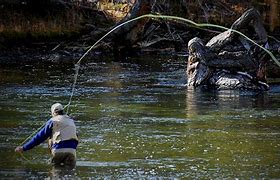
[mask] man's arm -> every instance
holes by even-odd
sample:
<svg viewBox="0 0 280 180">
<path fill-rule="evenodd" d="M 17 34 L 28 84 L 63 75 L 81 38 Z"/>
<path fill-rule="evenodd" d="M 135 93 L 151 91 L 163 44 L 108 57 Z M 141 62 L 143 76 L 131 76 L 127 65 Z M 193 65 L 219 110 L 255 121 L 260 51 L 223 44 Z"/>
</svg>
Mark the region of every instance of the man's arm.
<svg viewBox="0 0 280 180">
<path fill-rule="evenodd" d="M 34 137 L 22 146 L 17 147 L 15 150 L 17 152 L 21 152 L 29 150 L 45 141 L 46 139 L 52 135 L 52 130 L 53 124 L 52 120 L 50 120 L 46 122 L 45 126 L 41 129 L 40 130 Z"/>
</svg>

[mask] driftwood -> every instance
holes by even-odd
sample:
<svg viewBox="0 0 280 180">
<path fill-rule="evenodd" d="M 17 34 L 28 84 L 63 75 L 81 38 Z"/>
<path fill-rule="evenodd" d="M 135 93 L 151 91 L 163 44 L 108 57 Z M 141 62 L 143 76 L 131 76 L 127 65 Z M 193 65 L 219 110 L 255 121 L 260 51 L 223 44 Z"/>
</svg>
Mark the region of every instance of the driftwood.
<svg viewBox="0 0 280 180">
<path fill-rule="evenodd" d="M 188 80 L 188 86 L 198 87 L 196 86 L 207 85 L 214 86 L 218 88 L 241 88 L 258 90 L 257 89 L 263 90 L 267 89 L 265 73 L 266 66 L 268 59 L 265 55 L 261 53 L 260 49 L 250 44 L 244 39 L 240 40 L 244 45 L 243 51 L 232 52 L 224 50 L 224 47 L 233 42 L 240 42 L 237 34 L 230 30 L 213 37 L 205 46 L 201 39 L 195 38 L 189 41 L 188 46 L 189 54 L 187 70 Z M 267 35 L 262 25 L 260 15 L 256 9 L 251 9 L 247 11 L 238 19 L 232 24 L 232 29 L 241 30 L 251 22 L 253 22 L 253 26 L 258 37 L 258 42 L 266 46 L 267 46 Z"/>
</svg>

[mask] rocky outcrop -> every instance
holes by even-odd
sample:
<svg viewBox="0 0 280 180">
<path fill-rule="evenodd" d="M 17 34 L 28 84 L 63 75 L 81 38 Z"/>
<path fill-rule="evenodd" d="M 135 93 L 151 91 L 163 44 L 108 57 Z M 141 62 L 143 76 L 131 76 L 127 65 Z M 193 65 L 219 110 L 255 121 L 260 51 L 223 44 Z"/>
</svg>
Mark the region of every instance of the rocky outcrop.
<svg viewBox="0 0 280 180">
<path fill-rule="evenodd" d="M 257 41 L 265 47 L 268 48 L 269 46 L 267 42 L 267 35 L 265 29 L 263 28 L 260 15 L 256 9 L 252 8 L 247 11 L 238 19 L 234 22 L 230 30 L 224 32 L 214 37 L 205 45 L 200 38 L 194 38 L 188 42 L 188 46 L 189 54 L 187 70 L 188 80 L 188 86 L 195 87 L 206 85 L 221 89 L 242 89 L 263 90 L 267 90 L 268 86 L 266 83 L 266 78 L 265 74 L 266 66 L 270 58 L 257 47 L 249 42 L 244 38 L 238 34 L 234 33 L 231 29 L 237 30 L 241 30 L 244 28 L 248 28 L 248 24 L 251 22 L 254 29 L 258 37 Z M 225 50 L 228 45 L 240 46 L 240 50 L 229 49 Z"/>
</svg>

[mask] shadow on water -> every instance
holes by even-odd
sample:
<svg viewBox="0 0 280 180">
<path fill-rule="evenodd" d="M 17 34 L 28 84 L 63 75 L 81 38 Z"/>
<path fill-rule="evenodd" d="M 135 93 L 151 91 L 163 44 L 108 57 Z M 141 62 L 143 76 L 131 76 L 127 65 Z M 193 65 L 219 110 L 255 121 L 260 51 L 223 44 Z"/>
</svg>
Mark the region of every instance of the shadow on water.
<svg viewBox="0 0 280 180">
<path fill-rule="evenodd" d="M 85 61 L 82 64 L 70 113 L 75 119 L 81 141 L 78 148 L 77 167 L 73 170 L 54 169 L 46 163 L 49 158 L 45 144 L 39 146 L 25 154 L 30 161 L 26 161 L 14 153 L 14 148 L 50 117 L 49 109 L 51 104 L 58 101 L 67 105 L 73 79 L 73 64 L 47 64 L 33 63 L 9 67 L 2 67 L 0 71 L 0 117 L 1 121 L 0 130 L 0 176 L 8 178 L 22 178 L 26 179 L 59 177 L 64 178 L 109 178 L 113 179 L 142 178 L 205 178 L 209 179 L 218 178 L 279 178 L 280 170 L 279 162 L 280 134 L 279 110 L 280 104 L 280 96 L 279 85 L 272 86 L 269 92 L 262 93 L 231 91 L 217 91 L 201 89 L 194 90 L 185 88 L 185 56 L 177 59 L 167 56 L 153 57 L 132 58 L 129 62 L 113 62 L 107 59 Z"/>
</svg>

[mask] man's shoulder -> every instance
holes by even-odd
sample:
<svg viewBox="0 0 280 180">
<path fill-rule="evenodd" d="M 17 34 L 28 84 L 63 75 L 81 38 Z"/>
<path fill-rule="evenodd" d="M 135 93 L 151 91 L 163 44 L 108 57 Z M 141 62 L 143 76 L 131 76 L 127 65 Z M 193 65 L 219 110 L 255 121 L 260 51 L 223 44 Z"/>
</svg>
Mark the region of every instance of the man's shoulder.
<svg viewBox="0 0 280 180">
<path fill-rule="evenodd" d="M 73 118 L 72 118 L 67 115 L 57 115 L 59 116 L 52 117 L 50 120 L 54 122 L 55 121 L 68 121 L 69 120 L 74 121 Z"/>
<path fill-rule="evenodd" d="M 46 123 L 46 126 L 52 126 L 53 122 L 53 118 L 51 118 L 49 119 L 48 120 Z"/>
</svg>

